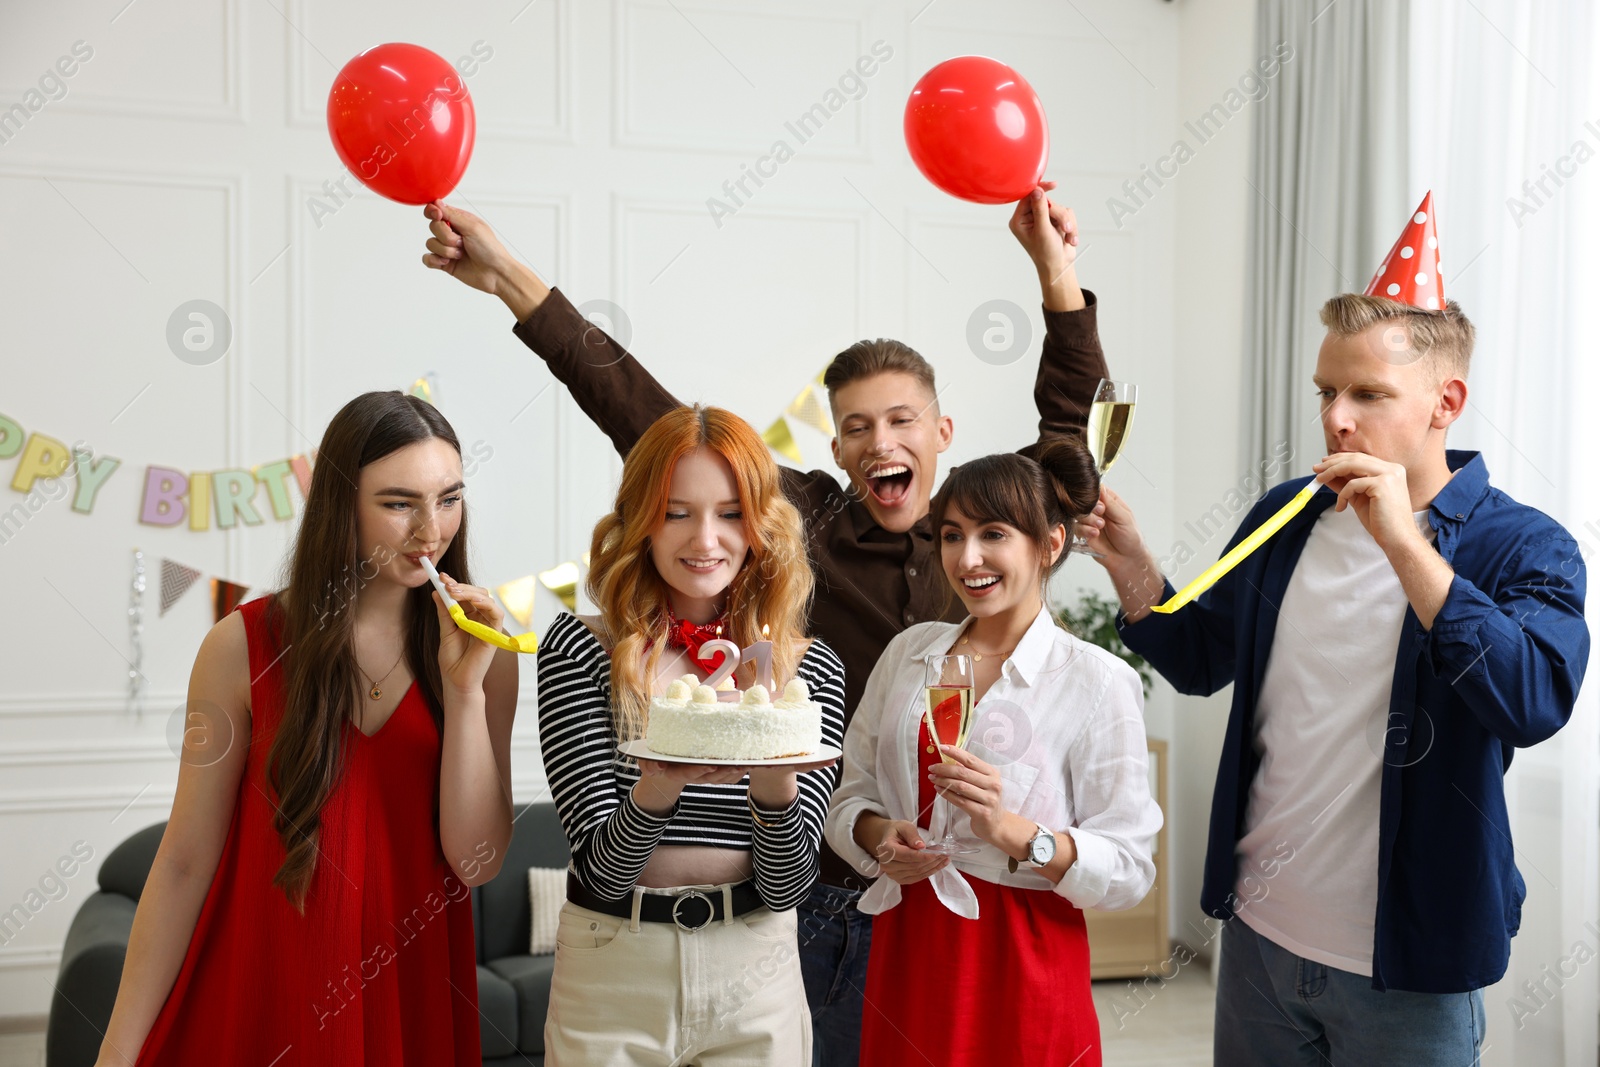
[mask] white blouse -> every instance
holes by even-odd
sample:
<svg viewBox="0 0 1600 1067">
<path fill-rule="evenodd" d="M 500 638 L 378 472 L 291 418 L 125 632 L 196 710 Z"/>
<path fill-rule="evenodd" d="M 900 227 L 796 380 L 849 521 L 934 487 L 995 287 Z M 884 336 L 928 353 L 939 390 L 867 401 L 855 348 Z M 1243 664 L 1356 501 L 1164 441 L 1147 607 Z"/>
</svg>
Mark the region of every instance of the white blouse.
<svg viewBox="0 0 1600 1067">
<path fill-rule="evenodd" d="M 1164 817 L 1149 791 L 1141 680 L 1134 670 L 1111 653 L 1067 633 L 1043 607 L 975 709 L 967 750 L 996 768 L 1002 779 L 1004 808 L 1074 839 L 1078 858 L 1057 884 L 1026 865 L 1010 874 L 1007 855 L 986 842 L 979 852 L 956 857 L 930 878 L 938 899 L 957 914 L 976 920 L 979 904 L 964 875 L 1027 889 L 1054 890 L 1079 908 L 1126 909 L 1141 901 L 1153 883 L 1152 843 Z M 900 902 L 901 889 L 853 839 L 853 827 L 864 811 L 917 824 L 917 738 L 925 702 L 927 660 L 948 653 L 971 620 L 958 624 L 937 622 L 915 625 L 893 638 L 874 668 L 845 736 L 842 780 L 831 801 L 824 835 L 835 851 L 875 881 L 858 903 L 861 911 L 877 915 Z M 956 836 L 973 837 L 968 815 L 941 798 L 933 806 L 930 841 L 942 836 L 949 821 Z"/>
</svg>

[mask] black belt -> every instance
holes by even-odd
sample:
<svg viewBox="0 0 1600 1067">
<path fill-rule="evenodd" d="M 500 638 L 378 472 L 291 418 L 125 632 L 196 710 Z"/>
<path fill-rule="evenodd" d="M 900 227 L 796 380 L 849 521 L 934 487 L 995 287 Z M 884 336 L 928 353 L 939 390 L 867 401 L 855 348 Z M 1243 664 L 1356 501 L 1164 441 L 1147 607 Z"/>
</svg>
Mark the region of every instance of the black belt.
<svg viewBox="0 0 1600 1067">
<path fill-rule="evenodd" d="M 709 892 L 691 889 L 674 895 L 647 893 L 641 895 L 639 915 L 641 920 L 658 923 L 671 923 L 688 932 L 695 932 L 725 918 L 723 894 L 719 889 Z M 567 882 L 567 900 L 579 906 L 608 915 L 632 919 L 632 894 L 619 900 L 611 900 L 601 897 L 589 890 L 569 870 Z M 739 917 L 764 906 L 753 882 L 747 880 L 731 887 L 733 917 Z"/>
</svg>

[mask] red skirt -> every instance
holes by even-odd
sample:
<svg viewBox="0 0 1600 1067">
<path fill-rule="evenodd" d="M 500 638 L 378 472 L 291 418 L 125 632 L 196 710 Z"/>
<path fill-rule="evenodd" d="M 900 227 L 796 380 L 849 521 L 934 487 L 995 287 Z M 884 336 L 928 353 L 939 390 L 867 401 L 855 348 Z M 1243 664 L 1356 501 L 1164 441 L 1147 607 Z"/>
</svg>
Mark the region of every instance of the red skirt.
<svg viewBox="0 0 1600 1067">
<path fill-rule="evenodd" d="M 1009 887 L 969 877 L 981 909 L 977 922 L 959 917 L 939 902 L 928 880 L 904 887 L 901 904 L 874 918 L 863 1019 L 860 1063 L 865 1067 L 931 1063 L 947 1066 L 1013 1064 L 1101 1067 L 1099 1027 L 1090 989 L 1088 944 L 1082 912 L 1054 893 Z"/>
<path fill-rule="evenodd" d="M 976 922 L 954 914 L 939 901 L 928 879 L 902 888 L 902 903 L 874 918 L 863 1019 L 860 1063 L 865 1067 L 934 1063 L 944 1066 L 1014 1064 L 1101 1067 L 1099 1025 L 1091 993 L 1089 945 L 1082 911 L 1054 892 L 1009 887 L 965 875 L 978 900 L 980 917 Z M 932 798 L 925 767 L 931 763 L 924 728 L 919 747 L 920 810 L 927 812 Z"/>
</svg>

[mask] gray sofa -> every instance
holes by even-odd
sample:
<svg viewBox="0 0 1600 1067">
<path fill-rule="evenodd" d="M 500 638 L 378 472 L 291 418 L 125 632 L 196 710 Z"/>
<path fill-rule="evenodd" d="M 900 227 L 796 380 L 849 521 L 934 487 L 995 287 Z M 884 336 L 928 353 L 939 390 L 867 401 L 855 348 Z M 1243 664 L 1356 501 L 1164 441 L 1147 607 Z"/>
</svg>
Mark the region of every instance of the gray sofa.
<svg viewBox="0 0 1600 1067">
<path fill-rule="evenodd" d="M 543 1064 L 543 1033 L 554 956 L 529 956 L 531 921 L 527 871 L 529 867 L 564 868 L 571 857 L 553 804 L 517 805 L 513 838 L 501 871 L 494 880 L 471 890 L 475 929 L 483 1067 Z M 92 1067 L 115 1000 L 134 912 L 166 824 L 160 823 L 142 829 L 118 845 L 104 860 L 98 874 L 99 890 L 86 900 L 74 917 L 66 939 L 49 1016 L 46 1051 L 46 1067 Z"/>
</svg>

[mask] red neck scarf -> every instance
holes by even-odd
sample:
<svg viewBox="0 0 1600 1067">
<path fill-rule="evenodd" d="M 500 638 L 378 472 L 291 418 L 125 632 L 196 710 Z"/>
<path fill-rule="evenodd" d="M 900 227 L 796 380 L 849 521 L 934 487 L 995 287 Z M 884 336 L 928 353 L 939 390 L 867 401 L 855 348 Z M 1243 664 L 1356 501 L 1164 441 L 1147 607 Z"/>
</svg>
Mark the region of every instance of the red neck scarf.
<svg viewBox="0 0 1600 1067">
<path fill-rule="evenodd" d="M 695 661 L 700 664 L 700 650 L 704 644 L 722 637 L 727 623 L 726 613 L 706 624 L 697 624 L 691 621 L 678 619 L 668 606 L 667 611 L 668 619 L 667 646 L 686 649 Z M 715 661 L 705 665 L 712 671 L 718 669 L 727 655 L 719 651 L 715 654 Z"/>
</svg>

